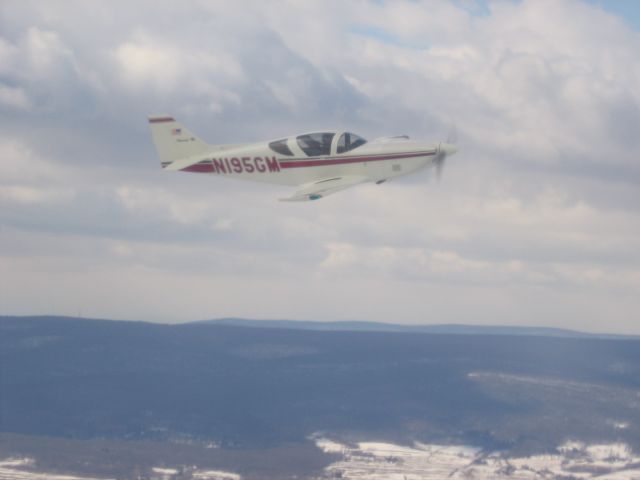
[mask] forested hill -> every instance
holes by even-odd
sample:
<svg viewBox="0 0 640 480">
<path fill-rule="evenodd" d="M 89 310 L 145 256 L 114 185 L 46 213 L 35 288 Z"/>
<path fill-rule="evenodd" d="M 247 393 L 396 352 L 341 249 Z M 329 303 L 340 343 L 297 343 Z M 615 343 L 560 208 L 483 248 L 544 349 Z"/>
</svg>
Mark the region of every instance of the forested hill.
<svg viewBox="0 0 640 480">
<path fill-rule="evenodd" d="M 325 331 L 196 323 L 178 325 L 49 317 L 0 317 L 0 431 L 76 438 L 183 439 L 215 441 L 224 446 L 239 447 L 301 441 L 318 431 L 371 438 L 438 440 L 504 448 L 553 448 L 568 437 L 590 440 L 622 440 L 640 446 L 637 392 L 640 387 L 640 341 L 628 340 L 531 336 L 364 331 Z"/>
</svg>

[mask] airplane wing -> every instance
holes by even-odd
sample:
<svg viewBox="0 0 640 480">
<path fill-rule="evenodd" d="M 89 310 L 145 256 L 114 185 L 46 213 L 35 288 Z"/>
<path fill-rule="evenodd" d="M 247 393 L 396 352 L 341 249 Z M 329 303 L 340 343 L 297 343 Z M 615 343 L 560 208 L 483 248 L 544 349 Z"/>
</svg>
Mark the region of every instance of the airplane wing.
<svg viewBox="0 0 640 480">
<path fill-rule="evenodd" d="M 369 178 L 364 176 L 342 176 L 324 179 L 301 185 L 299 189 L 293 193 L 291 197 L 280 199 L 282 201 L 301 201 L 316 200 L 331 194 L 345 189 L 349 187 L 369 181 Z"/>
</svg>

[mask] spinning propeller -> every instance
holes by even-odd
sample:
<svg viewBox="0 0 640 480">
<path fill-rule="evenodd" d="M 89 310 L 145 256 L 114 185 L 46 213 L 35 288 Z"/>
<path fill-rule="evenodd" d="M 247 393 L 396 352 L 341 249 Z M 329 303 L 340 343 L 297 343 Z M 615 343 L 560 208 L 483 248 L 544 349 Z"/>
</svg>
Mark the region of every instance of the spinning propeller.
<svg viewBox="0 0 640 480">
<path fill-rule="evenodd" d="M 451 155 L 457 152 L 455 144 L 457 140 L 457 130 L 455 126 L 453 126 L 450 131 L 447 137 L 446 142 L 441 142 L 438 147 L 438 151 L 434 159 L 434 163 L 436 168 L 436 174 L 439 181 L 441 179 L 445 163 L 447 156 Z"/>
</svg>

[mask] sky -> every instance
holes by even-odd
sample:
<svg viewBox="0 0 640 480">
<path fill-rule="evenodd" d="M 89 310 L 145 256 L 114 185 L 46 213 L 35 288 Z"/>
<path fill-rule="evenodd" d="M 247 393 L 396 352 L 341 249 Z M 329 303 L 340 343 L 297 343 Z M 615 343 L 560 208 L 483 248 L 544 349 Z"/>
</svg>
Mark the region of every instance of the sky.
<svg viewBox="0 0 640 480">
<path fill-rule="evenodd" d="M 549 326 L 589 331 L 640 334 L 640 4 L 625 0 L 419 1 L 131 1 L 122 9 L 111 2 L 3 0 L 0 9 L 0 315 L 47 314 L 173 322 L 234 316 L 259 319 L 360 320 L 412 324 L 450 323 Z M 441 182 L 429 171 L 380 185 L 362 185 L 315 202 L 283 203 L 276 199 L 292 194 L 291 188 L 161 170 L 150 139 L 146 116 L 171 114 L 206 141 L 214 144 L 266 140 L 318 129 L 347 129 L 370 139 L 399 133 L 427 141 L 445 138 L 452 125 L 457 127 L 459 152 L 449 159 Z"/>
</svg>

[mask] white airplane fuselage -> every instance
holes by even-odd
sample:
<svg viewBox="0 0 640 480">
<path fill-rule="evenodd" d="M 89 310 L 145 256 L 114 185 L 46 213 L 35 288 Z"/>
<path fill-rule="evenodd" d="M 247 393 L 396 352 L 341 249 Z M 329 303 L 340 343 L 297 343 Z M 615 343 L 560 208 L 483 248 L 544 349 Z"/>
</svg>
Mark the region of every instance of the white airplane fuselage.
<svg viewBox="0 0 640 480">
<path fill-rule="evenodd" d="M 438 158 L 455 153 L 455 147 L 445 142 L 427 143 L 411 141 L 406 136 L 386 137 L 368 142 L 354 134 L 346 132 L 322 132 L 293 136 L 276 141 L 236 145 L 207 145 L 177 123 L 171 116 L 149 118 L 156 146 L 165 169 L 209 174 L 274 184 L 303 187 L 290 200 L 314 200 L 359 183 L 372 182 L 380 183 L 387 180 L 416 172 L 435 163 Z M 350 139 L 361 141 L 356 147 L 349 148 Z"/>
<path fill-rule="evenodd" d="M 285 157 L 277 154 L 268 148 L 267 143 L 221 151 L 215 151 L 203 156 L 199 163 L 180 170 L 234 177 L 254 181 L 293 186 L 338 176 L 366 176 L 372 181 L 385 180 L 415 172 L 430 164 L 438 150 L 438 144 L 423 144 L 412 142 L 393 143 L 393 147 L 389 145 L 376 145 L 372 142 L 350 152 L 314 157 L 299 156 Z"/>
</svg>

